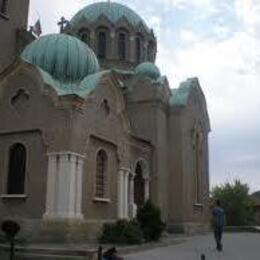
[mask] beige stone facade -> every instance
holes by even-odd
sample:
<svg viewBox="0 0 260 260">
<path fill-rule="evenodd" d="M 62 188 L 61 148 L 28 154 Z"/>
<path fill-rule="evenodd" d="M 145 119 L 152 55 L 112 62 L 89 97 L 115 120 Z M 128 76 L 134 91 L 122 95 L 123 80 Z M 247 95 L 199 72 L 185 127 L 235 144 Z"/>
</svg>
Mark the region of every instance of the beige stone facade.
<svg viewBox="0 0 260 260">
<path fill-rule="evenodd" d="M 165 76 L 154 80 L 147 75 L 135 73 L 134 68 L 137 64 L 146 61 L 155 62 L 156 40 L 152 32 L 148 33 L 141 27 L 132 28 L 126 19 L 121 19 L 116 26 L 109 27 L 107 19 L 102 16 L 94 23 L 79 23 L 76 27 L 68 26 L 64 32 L 75 36 L 84 29 L 90 33 L 90 47 L 98 54 L 95 43 L 98 30 L 106 28 L 112 40 L 107 40 L 106 48 L 110 48 L 105 58 L 100 59 L 100 64 L 106 69 L 93 89 L 84 98 L 76 93 L 60 94 L 37 66 L 19 58 L 7 66 L 4 66 L 13 60 L 14 50 L 13 33 L 0 47 L 7 48 L 6 57 L 1 56 L 0 61 L 4 68 L 0 74 L 0 220 L 11 218 L 21 223 L 23 236 L 27 238 L 35 237 L 72 240 L 95 237 L 103 223 L 114 221 L 121 218 L 134 218 L 138 207 L 146 200 L 150 199 L 159 206 L 169 231 L 192 232 L 206 228 L 208 224 L 209 175 L 208 158 L 208 134 L 210 129 L 205 98 L 197 78 L 187 80 L 177 89 L 172 91 Z M 26 152 L 24 176 L 21 181 L 24 189 L 18 194 L 10 193 L 11 181 L 16 177 L 11 177 L 12 149 L 17 143 L 23 146 Z M 117 46 L 114 41 L 118 34 L 117 28 L 123 28 L 127 33 L 126 55 L 122 61 L 117 55 Z M 136 35 L 142 35 L 143 44 L 141 60 L 136 60 L 134 43 Z M 0 16 L 0 31 L 5 31 L 4 26 L 16 30 L 21 25 L 20 21 L 2 20 Z M 29 1 L 10 1 L 15 2 L 14 7 L 10 4 L 9 11 L 20 9 L 20 2 L 24 2 L 24 9 Z M 26 27 L 27 10 L 21 15 Z M 14 173 L 21 174 L 22 170 L 14 171 Z M 149 43 L 154 47 L 148 49 Z"/>
</svg>

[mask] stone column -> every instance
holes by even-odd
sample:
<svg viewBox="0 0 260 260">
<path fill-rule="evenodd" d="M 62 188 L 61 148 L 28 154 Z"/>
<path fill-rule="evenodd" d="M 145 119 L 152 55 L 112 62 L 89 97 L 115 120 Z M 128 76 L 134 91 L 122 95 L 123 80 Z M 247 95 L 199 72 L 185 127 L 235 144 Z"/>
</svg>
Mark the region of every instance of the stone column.
<svg viewBox="0 0 260 260">
<path fill-rule="evenodd" d="M 150 179 L 149 178 L 145 178 L 144 182 L 145 180 L 144 191 L 144 197 L 145 201 L 149 200 L 150 196 Z"/>
<path fill-rule="evenodd" d="M 127 169 L 125 169 L 124 172 L 124 218 L 129 218 L 128 212 L 129 206 L 129 200 L 128 196 L 129 190 L 128 191 L 129 185 L 129 172 L 131 172 Z"/>
<path fill-rule="evenodd" d="M 135 58 L 136 56 L 135 52 L 136 50 L 135 41 L 135 37 L 134 35 L 130 35 L 129 40 L 130 38 L 129 49 L 129 58 L 130 62 L 135 62 Z"/>
<path fill-rule="evenodd" d="M 121 169 L 120 168 L 118 175 L 118 218 L 124 218 L 124 171 Z"/>
<path fill-rule="evenodd" d="M 126 168 L 122 168 L 119 170 L 118 179 L 118 218 L 129 218 L 129 199 L 128 195 L 129 191 L 129 176 L 130 170 Z"/>
<path fill-rule="evenodd" d="M 132 220 L 135 216 L 135 207 L 136 205 L 134 203 L 134 174 L 132 173 L 130 173 L 129 184 L 129 216 Z"/>
<path fill-rule="evenodd" d="M 44 215 L 44 219 L 53 219 L 57 220 L 62 219 L 82 219 L 83 217 L 81 210 L 82 196 L 82 178 L 83 162 L 84 156 L 70 152 L 63 152 L 59 153 L 54 153 L 48 154 L 48 171 L 47 190 L 46 207 L 46 211 Z"/>
<path fill-rule="evenodd" d="M 48 217 L 50 218 L 55 216 L 56 207 L 57 203 L 56 199 L 56 185 L 57 173 L 58 169 L 57 169 L 59 165 L 58 160 L 59 162 L 59 156 L 54 154 L 49 154 L 48 157 L 48 164 L 47 181 L 47 185 L 46 204 L 46 211 L 44 215 L 44 217 Z"/>
<path fill-rule="evenodd" d="M 92 30 L 90 32 L 90 44 L 89 44 L 92 49 L 95 53 L 97 53 L 97 49 L 96 42 L 97 38 L 95 37 L 97 37 L 95 32 L 96 31 Z"/>
<path fill-rule="evenodd" d="M 143 61 L 142 59 L 143 62 L 147 60 L 148 56 L 147 58 L 148 54 L 147 56 L 148 48 L 148 43 L 146 40 L 143 45 L 143 53 L 142 57 Z"/>
<path fill-rule="evenodd" d="M 117 43 L 116 34 L 115 30 L 112 30 L 109 35 L 110 48 L 109 49 L 108 54 L 108 58 L 111 59 L 118 59 L 118 50 Z"/>
</svg>

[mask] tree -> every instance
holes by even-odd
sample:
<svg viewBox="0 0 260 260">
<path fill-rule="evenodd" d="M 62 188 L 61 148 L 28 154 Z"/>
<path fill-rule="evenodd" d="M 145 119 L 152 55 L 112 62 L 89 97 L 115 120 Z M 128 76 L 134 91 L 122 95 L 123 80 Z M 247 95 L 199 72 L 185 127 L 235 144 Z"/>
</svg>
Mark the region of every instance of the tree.
<svg viewBox="0 0 260 260">
<path fill-rule="evenodd" d="M 226 212 L 226 225 L 233 226 L 238 226 L 247 225 L 252 223 L 254 218 L 254 212 L 253 201 L 249 193 L 249 188 L 247 184 L 241 182 L 241 181 L 237 179 L 232 183 L 226 183 L 222 185 L 214 187 L 212 191 L 212 195 L 214 199 L 219 199 Z"/>
<path fill-rule="evenodd" d="M 143 232 L 144 239 L 147 241 L 158 241 L 160 238 L 165 227 L 165 224 L 162 222 L 161 217 L 161 213 L 159 208 L 152 204 L 153 203 L 149 200 L 147 201 L 146 201 L 144 205 L 138 209 L 137 214 L 137 220 L 140 224 L 141 229 Z"/>
</svg>

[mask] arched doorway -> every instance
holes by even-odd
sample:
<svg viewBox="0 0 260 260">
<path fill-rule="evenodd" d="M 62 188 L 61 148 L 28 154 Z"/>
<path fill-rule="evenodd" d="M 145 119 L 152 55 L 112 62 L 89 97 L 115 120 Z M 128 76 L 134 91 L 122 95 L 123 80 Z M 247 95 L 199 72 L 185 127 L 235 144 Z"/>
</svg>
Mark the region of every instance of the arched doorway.
<svg viewBox="0 0 260 260">
<path fill-rule="evenodd" d="M 134 183 L 134 203 L 135 203 L 137 207 L 141 207 L 144 204 L 145 200 L 145 180 L 143 177 L 143 170 L 141 164 L 138 162 L 136 166 L 135 172 Z"/>
</svg>

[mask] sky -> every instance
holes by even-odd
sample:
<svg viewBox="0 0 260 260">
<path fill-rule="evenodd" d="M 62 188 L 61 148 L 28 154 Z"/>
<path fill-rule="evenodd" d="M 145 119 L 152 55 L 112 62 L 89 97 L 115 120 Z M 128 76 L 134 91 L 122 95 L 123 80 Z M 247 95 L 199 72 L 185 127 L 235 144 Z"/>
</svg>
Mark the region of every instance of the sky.
<svg viewBox="0 0 260 260">
<path fill-rule="evenodd" d="M 211 187 L 232 181 L 238 178 L 249 185 L 251 192 L 260 190 L 260 47 L 260 0 L 148 0 L 144 1 L 136 0 L 116 0 L 120 3 L 127 5 L 139 14 L 154 31 L 158 41 L 157 63 L 162 73 L 168 77 L 171 88 L 177 88 L 180 82 L 190 77 L 198 77 L 206 97 L 211 124 L 211 132 L 209 136 L 210 162 L 210 173 Z M 31 26 L 40 16 L 43 34 L 58 32 L 57 22 L 62 15 L 69 19 L 84 6 L 97 1 L 93 0 L 31 0 L 29 22 Z"/>
</svg>

